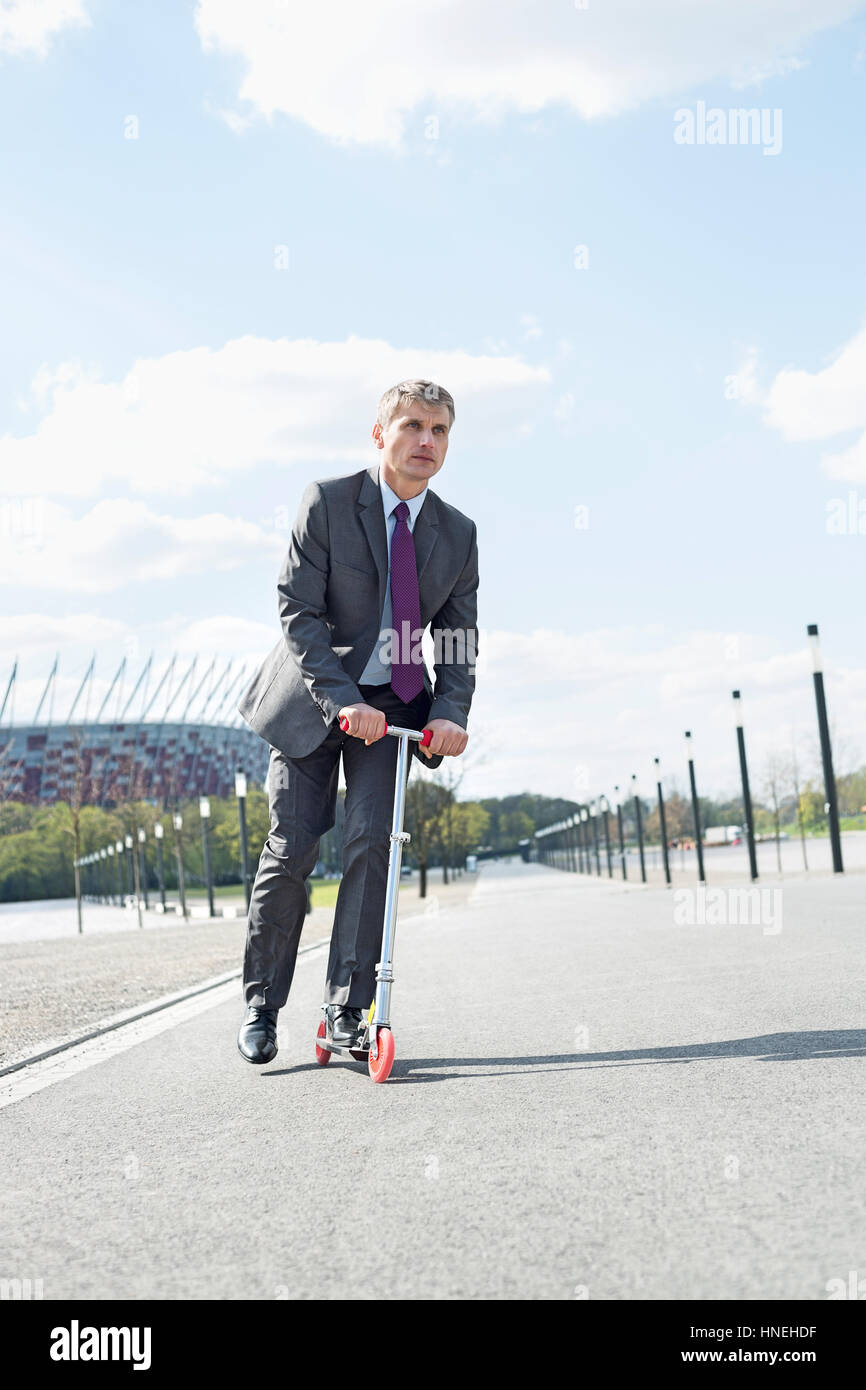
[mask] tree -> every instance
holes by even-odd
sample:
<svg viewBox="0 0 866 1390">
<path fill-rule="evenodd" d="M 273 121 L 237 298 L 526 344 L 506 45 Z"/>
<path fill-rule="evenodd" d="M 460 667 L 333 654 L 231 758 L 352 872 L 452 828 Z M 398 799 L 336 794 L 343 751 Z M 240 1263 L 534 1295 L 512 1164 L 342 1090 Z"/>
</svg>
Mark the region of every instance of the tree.
<svg viewBox="0 0 866 1390">
<path fill-rule="evenodd" d="M 778 872 L 782 873 L 780 842 L 780 813 L 781 801 L 787 782 L 789 772 L 784 755 L 772 750 L 765 758 L 763 773 L 763 793 L 768 796 L 772 811 L 775 834 Z"/>
<path fill-rule="evenodd" d="M 429 774 L 412 777 L 407 788 L 404 812 L 404 825 L 410 836 L 411 853 L 419 867 L 419 897 L 426 897 L 429 857 L 436 844 L 436 820 L 448 794 Z"/>
</svg>

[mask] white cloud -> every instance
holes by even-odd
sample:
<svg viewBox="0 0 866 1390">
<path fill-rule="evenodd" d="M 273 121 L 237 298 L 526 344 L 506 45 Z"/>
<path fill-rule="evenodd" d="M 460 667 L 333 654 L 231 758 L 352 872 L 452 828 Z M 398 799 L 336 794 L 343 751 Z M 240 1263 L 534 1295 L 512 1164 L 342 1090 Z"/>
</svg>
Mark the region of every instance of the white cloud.
<svg viewBox="0 0 866 1390">
<path fill-rule="evenodd" d="M 127 623 L 92 612 L 84 612 L 68 616 L 34 612 L 0 616 L 0 647 L 4 652 L 13 654 L 34 652 L 43 655 L 54 652 L 61 646 L 79 643 L 95 645 L 119 640 L 127 630 Z M 50 665 L 45 668 L 44 680 L 47 676 Z"/>
<path fill-rule="evenodd" d="M 272 340 L 245 335 L 215 350 L 202 347 L 137 361 L 122 382 L 102 382 L 99 371 L 73 361 L 39 369 L 31 385 L 32 404 L 45 413 L 31 433 L 0 438 L 0 474 L 3 490 L 11 494 L 41 493 L 89 496 L 121 480 L 135 493 L 165 492 L 173 496 L 216 485 L 263 462 L 284 465 L 298 461 L 362 466 L 373 458 L 370 437 L 377 402 L 384 389 L 403 378 L 419 376 L 441 382 L 456 398 L 461 441 L 471 438 L 472 424 L 489 407 L 503 426 L 534 402 L 532 392 L 550 381 L 550 371 L 513 356 L 473 355 L 467 352 L 395 347 L 385 341 L 350 337 L 346 341 Z"/>
<path fill-rule="evenodd" d="M 694 631 L 675 636 L 656 627 L 603 629 L 578 635 L 553 630 L 481 632 L 477 688 L 470 718 L 470 745 L 483 760 L 468 768 L 461 796 L 504 795 L 524 790 L 582 800 L 626 786 L 633 771 L 638 774 L 644 796 L 655 790 L 654 756 L 660 757 L 664 777 L 675 777 L 683 791 L 687 775 L 684 731 L 691 728 L 699 789 L 702 794 L 738 793 L 739 775 L 730 691 L 741 688 L 748 752 L 756 795 L 768 751 L 788 752 L 793 731 L 804 777 L 815 774 L 816 729 L 810 657 L 805 641 L 786 650 L 761 633 Z M 834 723 L 845 737 L 862 728 L 866 714 L 866 668 L 841 668 L 825 650 L 828 694 Z"/>
<path fill-rule="evenodd" d="M 866 326 L 838 351 L 827 366 L 815 372 L 788 367 L 777 374 L 765 399 L 765 422 L 791 441 L 825 440 L 852 430 L 866 430 Z M 850 482 L 866 482 L 866 432 L 853 445 L 838 453 L 826 454 L 822 459 L 822 465 L 828 476 Z"/>
<path fill-rule="evenodd" d="M 263 550 L 285 551 L 286 537 L 249 521 L 214 512 L 186 519 L 158 513 L 136 499 L 103 499 L 77 520 L 65 507 L 47 499 L 39 511 L 39 528 L 8 537 L 0 555 L 0 581 L 11 585 L 69 592 L 109 593 L 125 585 L 175 579 L 196 574 L 229 571 L 259 557 Z"/>
<path fill-rule="evenodd" d="M 0 51 L 16 55 L 29 53 L 44 57 L 54 34 L 70 25 L 91 26 L 91 21 L 80 0 L 3 0 L 0 10 Z"/>
<path fill-rule="evenodd" d="M 758 352 L 754 345 L 746 348 L 736 372 L 725 379 L 725 392 L 729 399 L 736 399 L 752 404 L 758 403 L 764 399 L 757 377 Z"/>
<path fill-rule="evenodd" d="M 301 0 L 245 0 L 199 0 L 194 20 L 205 52 L 238 55 L 245 64 L 238 99 L 266 119 L 283 112 L 337 142 L 400 147 L 410 115 L 495 121 L 508 112 L 535 113 L 549 106 L 566 106 L 586 119 L 617 114 L 654 98 L 679 95 L 696 84 L 724 78 L 742 85 L 802 67 L 795 52 L 817 32 L 843 21 L 862 7 L 858 0 L 728 0 L 657 0 L 608 0 L 581 8 L 565 2 L 543 5 L 527 0 L 438 0 L 413 5 L 401 0 L 332 0 L 328 5 L 310 5 Z"/>
</svg>

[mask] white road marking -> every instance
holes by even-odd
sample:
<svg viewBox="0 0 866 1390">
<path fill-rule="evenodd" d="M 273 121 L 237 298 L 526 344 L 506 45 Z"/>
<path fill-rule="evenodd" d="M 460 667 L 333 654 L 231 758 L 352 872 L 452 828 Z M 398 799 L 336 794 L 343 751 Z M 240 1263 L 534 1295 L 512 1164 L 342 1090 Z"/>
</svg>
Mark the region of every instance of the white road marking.
<svg viewBox="0 0 866 1390">
<path fill-rule="evenodd" d="M 168 1004 L 157 1012 L 133 1019 L 95 1038 L 73 1045 L 54 1055 L 28 1065 L 0 1080 L 0 1109 L 98 1064 L 207 1011 L 229 1001 L 243 1002 L 240 975 L 225 983 L 189 998 Z M 323 940 L 299 952 L 299 960 L 321 951 L 329 943 Z"/>
</svg>

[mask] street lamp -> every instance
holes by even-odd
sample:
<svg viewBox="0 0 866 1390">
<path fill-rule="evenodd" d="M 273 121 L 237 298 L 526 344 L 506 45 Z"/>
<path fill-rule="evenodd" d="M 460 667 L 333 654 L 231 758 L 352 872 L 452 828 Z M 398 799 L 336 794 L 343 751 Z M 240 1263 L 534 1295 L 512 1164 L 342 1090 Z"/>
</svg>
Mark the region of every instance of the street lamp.
<svg viewBox="0 0 866 1390">
<path fill-rule="evenodd" d="M 659 757 L 655 757 L 653 761 L 656 769 L 657 783 L 657 795 L 659 812 L 660 830 L 663 854 L 663 862 L 666 884 L 670 885 L 671 881 L 666 823 L 665 807 L 662 786 Z"/>
<path fill-rule="evenodd" d="M 833 865 L 834 872 L 841 873 L 843 868 L 837 799 L 823 677 L 823 670 L 817 624 L 808 624 L 807 631 L 813 658 L 813 674 L 819 729 L 825 789 L 825 811 L 828 817 Z"/>
<path fill-rule="evenodd" d="M 179 897 L 182 914 L 184 921 L 188 920 L 185 892 L 185 888 L 181 841 L 182 837 L 183 817 L 181 813 L 176 812 L 173 816 L 173 825 L 175 833 L 175 848 L 177 868 Z"/>
<path fill-rule="evenodd" d="M 739 757 L 750 869 L 750 876 L 753 881 L 758 878 L 754 830 L 753 811 L 750 790 L 742 716 L 742 702 L 741 693 L 738 689 L 732 691 L 733 710 Z"/>
<path fill-rule="evenodd" d="M 691 731 L 686 731 L 685 736 L 687 751 L 695 837 L 699 882 L 705 882 L 702 836 L 694 764 L 692 754 Z"/>
<path fill-rule="evenodd" d="M 569 872 L 576 872 L 576 864 L 574 850 L 574 817 L 570 816 L 565 819 L 566 835 L 567 867 Z"/>
<path fill-rule="evenodd" d="M 157 874 L 163 913 L 165 913 L 166 907 L 163 852 L 164 827 L 161 821 L 157 821 L 154 826 L 154 835 L 156 843 Z"/>
<path fill-rule="evenodd" d="M 134 892 L 139 928 L 143 927 L 141 905 L 141 900 L 138 859 L 133 852 L 133 838 L 131 834 L 127 833 L 125 837 L 125 842 L 128 859 L 132 862 L 133 870 Z"/>
<path fill-rule="evenodd" d="M 127 834 L 123 838 L 124 859 L 126 870 L 126 874 L 128 894 L 131 897 L 134 893 L 134 874 L 132 866 L 131 852 L 132 846 L 132 836 Z"/>
<path fill-rule="evenodd" d="M 119 862 L 115 854 L 115 847 L 113 843 L 110 843 L 107 848 L 107 853 L 109 858 L 113 863 L 109 868 L 109 884 L 111 881 L 112 866 L 115 876 L 115 882 L 117 890 L 118 902 L 120 902 L 120 895 Z M 110 894 L 109 901 L 111 901 L 112 894 Z"/>
<path fill-rule="evenodd" d="M 597 876 L 601 876 L 601 869 L 597 812 L 597 802 L 594 800 L 590 802 L 590 812 L 593 836 L 594 855 L 595 859 Z"/>
<path fill-rule="evenodd" d="M 625 852 L 623 822 L 622 809 L 619 794 L 619 787 L 617 783 L 614 788 L 617 800 L 616 809 L 618 829 L 619 849 L 622 876 L 623 880 L 627 880 L 626 856 Z"/>
<path fill-rule="evenodd" d="M 247 779 L 242 769 L 238 767 L 235 774 L 235 789 L 238 805 L 241 856 L 242 876 L 247 910 L 249 911 L 251 895 L 248 866 L 247 835 L 245 803 L 247 794 Z"/>
<path fill-rule="evenodd" d="M 646 883 L 646 875 L 641 806 L 638 792 L 637 775 L 632 773 L 631 781 L 634 803 L 642 883 Z"/>
<path fill-rule="evenodd" d="M 145 853 L 146 832 L 143 827 L 138 827 L 139 862 L 140 880 L 142 886 L 142 890 L 145 910 L 149 907 L 147 889 L 147 875 Z"/>
<path fill-rule="evenodd" d="M 209 844 L 210 801 L 208 797 L 202 795 L 199 800 L 199 805 L 202 829 L 203 856 L 209 907 L 209 914 L 212 919 L 215 915 Z"/>
<path fill-rule="evenodd" d="M 610 805 L 606 796 L 602 795 L 600 799 L 600 806 L 601 810 L 607 868 L 609 878 L 613 877 L 612 859 L 609 826 L 609 817 Z"/>
</svg>

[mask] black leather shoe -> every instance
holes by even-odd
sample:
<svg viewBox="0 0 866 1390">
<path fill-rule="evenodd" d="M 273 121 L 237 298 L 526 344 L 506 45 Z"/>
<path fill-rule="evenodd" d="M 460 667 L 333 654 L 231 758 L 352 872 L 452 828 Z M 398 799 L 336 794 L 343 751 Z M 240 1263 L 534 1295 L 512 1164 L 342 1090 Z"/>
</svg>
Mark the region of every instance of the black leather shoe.
<svg viewBox="0 0 866 1390">
<path fill-rule="evenodd" d="M 337 1005 L 327 1006 L 329 1034 L 332 1041 L 338 1046 L 351 1047 L 356 1044 L 363 1025 L 363 1016 L 360 1008 Z"/>
<path fill-rule="evenodd" d="M 268 1009 L 249 1006 L 238 1036 L 238 1049 L 243 1057 L 251 1063 L 260 1065 L 270 1062 L 277 1054 L 277 1009 Z"/>
</svg>

